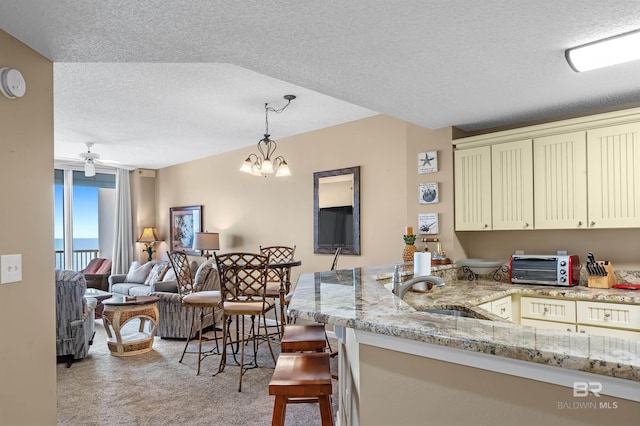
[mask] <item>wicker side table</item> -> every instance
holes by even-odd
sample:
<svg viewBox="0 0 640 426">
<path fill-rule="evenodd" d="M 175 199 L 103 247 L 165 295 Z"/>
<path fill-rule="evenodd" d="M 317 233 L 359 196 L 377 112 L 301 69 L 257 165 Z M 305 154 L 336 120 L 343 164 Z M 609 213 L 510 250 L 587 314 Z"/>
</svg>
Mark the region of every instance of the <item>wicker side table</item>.
<svg viewBox="0 0 640 426">
<path fill-rule="evenodd" d="M 107 343 L 112 356 L 128 356 L 151 352 L 159 316 L 157 304 L 159 297 L 151 296 L 138 296 L 134 299 L 127 298 L 122 296 L 117 296 L 104 300 L 103 322 L 108 338 Z M 139 319 L 140 323 L 137 332 L 122 334 L 122 327 L 133 319 Z M 148 320 L 150 327 L 145 327 Z"/>
</svg>

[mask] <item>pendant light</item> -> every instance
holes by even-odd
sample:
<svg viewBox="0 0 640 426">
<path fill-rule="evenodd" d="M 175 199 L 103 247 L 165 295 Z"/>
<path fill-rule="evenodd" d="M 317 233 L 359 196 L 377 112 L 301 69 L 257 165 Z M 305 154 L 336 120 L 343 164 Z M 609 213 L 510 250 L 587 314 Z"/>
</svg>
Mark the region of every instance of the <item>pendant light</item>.
<svg viewBox="0 0 640 426">
<path fill-rule="evenodd" d="M 296 96 L 292 95 L 285 95 L 284 98 L 287 102 L 284 106 L 278 109 L 269 106 L 268 103 L 265 103 L 265 129 L 264 138 L 258 142 L 257 148 L 261 155 L 251 153 L 241 166 L 240 171 L 248 173 L 257 176 L 266 176 L 275 172 L 275 177 L 290 176 L 291 174 L 290 169 L 284 157 L 280 156 L 274 156 L 274 153 L 277 148 L 277 144 L 275 140 L 270 139 L 268 119 L 268 113 L 271 111 L 279 114 L 284 111 Z"/>
</svg>

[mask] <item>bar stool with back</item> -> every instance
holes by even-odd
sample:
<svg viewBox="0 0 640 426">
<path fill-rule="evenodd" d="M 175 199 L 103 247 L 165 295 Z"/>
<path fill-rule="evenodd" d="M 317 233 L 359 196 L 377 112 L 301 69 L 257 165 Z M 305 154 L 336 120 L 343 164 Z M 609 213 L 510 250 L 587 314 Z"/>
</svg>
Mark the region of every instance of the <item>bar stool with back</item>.
<svg viewBox="0 0 640 426">
<path fill-rule="evenodd" d="M 214 253 L 219 274 L 222 294 L 221 306 L 223 313 L 223 350 L 218 373 L 222 372 L 227 364 L 227 353 L 226 348 L 230 340 L 230 332 L 231 316 L 241 317 L 237 327 L 241 329 L 241 359 L 238 364 L 240 368 L 240 375 L 238 391 L 241 391 L 243 374 L 250 368 L 258 367 L 257 360 L 258 342 L 260 331 L 260 318 L 264 326 L 265 337 L 272 359 L 276 363 L 269 336 L 266 321 L 266 313 L 274 308 L 275 304 L 267 300 L 265 294 L 267 283 L 269 256 L 250 253 L 230 253 L 218 255 Z M 251 316 L 251 324 L 250 335 L 253 341 L 254 360 L 252 365 L 244 363 L 245 351 L 245 337 L 244 316 Z M 255 319 L 258 315 L 258 329 L 255 328 Z M 235 355 L 235 351 L 233 355 L 236 362 Z"/>
<path fill-rule="evenodd" d="M 281 338 L 281 329 L 284 328 L 285 318 L 285 311 L 287 303 L 284 296 L 290 292 L 290 277 L 291 267 L 276 269 L 269 269 L 268 274 L 267 285 L 265 294 L 267 298 L 278 300 L 280 312 L 280 320 L 282 327 L 278 324 L 278 315 L 276 315 L 276 323 L 278 326 L 278 332 Z M 269 255 L 269 263 L 277 263 L 281 262 L 292 261 L 294 257 L 296 246 L 291 247 L 285 246 L 268 246 L 266 247 L 260 246 L 260 253 L 263 255 Z"/>
<path fill-rule="evenodd" d="M 182 306 L 192 308 L 193 312 L 189 334 L 186 340 L 185 346 L 179 362 L 181 363 L 184 357 L 185 353 L 198 353 L 197 375 L 199 375 L 201 362 L 205 357 L 210 355 L 219 354 L 218 339 L 215 322 L 215 310 L 219 305 L 221 301 L 221 292 L 215 290 L 199 291 L 194 285 L 193 276 L 192 278 L 187 256 L 184 252 L 179 251 L 167 252 L 171 266 L 174 270 L 176 275 L 178 291 Z M 205 316 L 204 312 L 205 308 L 212 308 L 212 314 L 214 317 L 214 337 L 216 344 L 216 348 L 208 351 L 202 352 L 202 331 Z M 200 319 L 198 352 L 188 352 L 187 350 L 192 334 L 195 321 L 196 309 L 200 310 Z"/>
</svg>

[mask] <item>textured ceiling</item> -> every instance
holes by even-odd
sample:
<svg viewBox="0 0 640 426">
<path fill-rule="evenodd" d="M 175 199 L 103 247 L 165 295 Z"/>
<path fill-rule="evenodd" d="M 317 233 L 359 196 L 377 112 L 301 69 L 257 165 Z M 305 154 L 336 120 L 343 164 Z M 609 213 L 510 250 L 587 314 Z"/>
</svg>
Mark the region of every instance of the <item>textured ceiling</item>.
<svg viewBox="0 0 640 426">
<path fill-rule="evenodd" d="M 640 28 L 640 1 L 554 0 L 521 2 L 490 0 L 401 1 L 397 0 L 300 1 L 138 0 L 129 2 L 112 0 L 0 0 L 0 28 L 55 62 L 55 156 L 76 157 L 86 141 L 96 142 L 94 151 L 109 159 L 140 167 L 157 168 L 255 144 L 264 130 L 264 102 L 283 105 L 282 95 L 291 93 L 299 97 L 282 115 L 269 114 L 271 135 L 276 139 L 381 113 L 433 129 L 453 125 L 469 131 L 640 103 L 640 61 L 579 74 L 572 71 L 563 57 L 566 48 Z"/>
</svg>

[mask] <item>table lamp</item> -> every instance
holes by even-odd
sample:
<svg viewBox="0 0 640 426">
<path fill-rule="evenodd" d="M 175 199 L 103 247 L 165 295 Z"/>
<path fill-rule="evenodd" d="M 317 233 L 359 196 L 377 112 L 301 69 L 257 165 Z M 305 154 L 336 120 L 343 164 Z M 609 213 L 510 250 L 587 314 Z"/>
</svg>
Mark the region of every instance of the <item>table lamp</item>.
<svg viewBox="0 0 640 426">
<path fill-rule="evenodd" d="M 155 251 L 152 246 L 157 242 L 162 241 L 158 235 L 157 231 L 155 227 L 144 227 L 141 235 L 137 241 L 145 244 L 145 249 L 142 250 L 148 254 L 148 261 L 152 261 L 152 255 Z"/>
<path fill-rule="evenodd" d="M 219 250 L 219 233 L 200 232 L 194 234 L 194 237 L 192 249 L 195 250 L 201 251 L 201 255 L 203 255 L 208 260 L 212 256 L 209 252 L 209 250 Z"/>
</svg>

